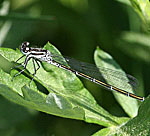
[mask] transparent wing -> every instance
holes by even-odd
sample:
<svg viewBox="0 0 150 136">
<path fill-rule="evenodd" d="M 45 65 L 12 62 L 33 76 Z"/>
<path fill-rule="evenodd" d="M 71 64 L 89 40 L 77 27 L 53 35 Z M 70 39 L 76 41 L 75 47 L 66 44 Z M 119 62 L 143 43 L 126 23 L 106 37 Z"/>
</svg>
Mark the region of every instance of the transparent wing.
<svg viewBox="0 0 150 136">
<path fill-rule="evenodd" d="M 109 82 L 109 84 L 121 89 L 125 90 L 129 91 L 127 90 L 135 89 L 137 87 L 138 83 L 137 79 L 130 75 L 125 73 L 125 72 L 114 70 L 107 68 L 102 67 L 98 67 L 95 65 L 79 61 L 75 59 L 68 57 L 64 57 L 57 55 L 52 55 L 52 58 L 59 63 L 70 67 L 71 68 L 77 71 L 85 74 L 91 77 L 104 82 L 105 82 L 105 84 L 107 79 Z"/>
</svg>

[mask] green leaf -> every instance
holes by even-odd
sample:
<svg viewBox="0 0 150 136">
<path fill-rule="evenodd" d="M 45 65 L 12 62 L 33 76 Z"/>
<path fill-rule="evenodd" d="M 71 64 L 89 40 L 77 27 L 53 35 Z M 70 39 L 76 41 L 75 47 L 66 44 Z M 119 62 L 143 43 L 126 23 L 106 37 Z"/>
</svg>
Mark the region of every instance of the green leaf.
<svg viewBox="0 0 150 136">
<path fill-rule="evenodd" d="M 50 114 L 57 115 L 61 115 L 63 117 L 68 117 L 78 119 L 83 119 L 84 115 L 82 112 L 82 109 L 78 108 L 70 109 L 72 108 L 67 108 L 67 114 L 66 114 L 64 109 L 62 113 L 62 110 L 53 104 L 51 102 L 51 104 L 47 101 L 47 97 L 46 95 L 42 93 L 37 90 L 35 90 L 29 89 L 32 88 L 30 84 L 30 87 L 24 86 L 20 88 L 22 92 L 21 94 L 20 91 L 16 90 L 16 86 L 11 86 L 11 83 L 9 86 L 11 87 L 9 87 L 6 85 L 0 83 L 0 94 L 6 98 L 14 102 L 27 107 L 38 110 L 38 111 L 42 111 Z M 4 71 L 0 71 L 0 73 L 4 73 L 2 74 L 6 76 L 8 75 L 3 72 Z M 26 83 L 22 80 L 21 79 L 22 83 Z M 63 103 L 67 101 L 63 100 Z M 2 81 L 1 79 L 0 81 Z M 68 114 L 70 115 L 67 115 Z"/>
<path fill-rule="evenodd" d="M 137 116 L 136 117 L 132 119 L 124 125 L 120 127 L 122 128 L 118 129 L 118 132 L 113 135 L 121 135 L 125 136 L 123 135 L 134 136 L 140 136 L 138 135 L 144 136 L 148 136 L 150 133 L 150 107 L 149 109 L 150 105 L 150 95 L 141 105 L 139 108 L 139 112 Z"/>
<path fill-rule="evenodd" d="M 102 71 L 103 76 L 108 84 L 110 84 L 127 91 L 133 93 L 132 87 L 127 83 L 129 81 L 125 73 L 121 68 L 110 55 L 103 51 L 99 48 L 97 48 L 94 55 L 95 62 L 97 66 L 101 69 L 103 67 L 108 69 L 108 73 L 107 74 L 107 70 L 104 72 Z M 124 95 L 117 92 L 113 91 L 113 93 L 115 97 L 119 103 L 125 111 L 130 117 L 135 117 L 137 114 L 138 107 L 137 100 L 132 98 L 130 98 Z M 115 76 L 109 69 L 116 71 L 116 72 Z M 121 74 L 122 79 L 120 79 L 119 74 Z"/>
<path fill-rule="evenodd" d="M 143 26 L 143 30 L 149 32 L 150 22 L 150 4 L 149 0 L 117 0 L 117 1 L 125 4 L 131 7 L 132 7 L 142 20 L 144 25 Z"/>
<path fill-rule="evenodd" d="M 140 105 L 138 113 L 138 115 L 134 118 L 130 120 L 126 123 L 120 126 L 112 127 L 114 126 L 102 129 L 91 136 L 109 136 L 107 135 L 112 136 L 137 136 L 141 135 L 142 136 L 148 136 L 150 133 L 150 117 L 149 119 L 150 112 L 150 108 L 149 110 L 150 104 L 150 96 L 146 98 L 144 102 Z"/>
<path fill-rule="evenodd" d="M 115 130 L 115 127 L 111 127 L 113 128 L 109 127 L 107 128 L 101 129 L 101 130 L 92 135 L 93 136 L 108 136 L 112 134 L 112 132 L 116 131 Z"/>
<path fill-rule="evenodd" d="M 121 36 L 117 42 L 119 48 L 125 53 L 126 53 L 132 57 L 134 57 L 136 60 L 137 58 L 142 60 L 146 62 L 150 62 L 150 37 L 149 35 L 143 34 L 132 32 L 123 32 Z M 131 49 L 132 47 L 132 51 Z"/>
<path fill-rule="evenodd" d="M 131 6 L 131 4 L 130 0 L 115 0 L 117 1 L 125 4 Z"/>
<path fill-rule="evenodd" d="M 150 5 L 149 0 L 130 0 L 133 4 L 135 3 L 140 7 L 140 11 L 143 15 L 146 21 L 149 22 L 150 20 Z M 134 2 L 132 2 L 132 1 L 133 1 Z"/>
<path fill-rule="evenodd" d="M 30 79 L 24 76 L 23 74 L 19 75 L 12 80 L 12 75 L 16 74 L 16 70 L 11 70 L 11 75 L 7 73 L 2 70 L 0 72 L 0 94 L 6 98 L 14 102 L 27 107 L 50 114 L 55 115 L 62 117 L 76 119 L 83 120 L 87 122 L 94 123 L 105 126 L 116 126 L 128 120 L 128 118 L 120 118 L 113 116 L 106 111 L 98 105 L 93 97 L 83 85 L 79 79 L 72 73 L 49 64 L 42 62 L 40 68 L 37 72 L 35 79 L 45 87 L 49 93 L 45 94 L 38 90 L 33 80 L 29 86 Z M 20 51 L 15 51 L 11 49 L 4 48 L 0 48 L 0 53 L 3 57 L 9 61 L 14 61 L 18 59 L 21 55 Z M 60 54 L 59 52 L 55 47 L 48 43 L 44 48 L 47 49 L 53 53 Z M 27 71 L 24 72 L 32 77 L 30 73 L 34 73 L 32 61 L 30 61 L 27 67 Z M 20 63 L 23 62 L 24 58 L 18 62 Z"/>
</svg>

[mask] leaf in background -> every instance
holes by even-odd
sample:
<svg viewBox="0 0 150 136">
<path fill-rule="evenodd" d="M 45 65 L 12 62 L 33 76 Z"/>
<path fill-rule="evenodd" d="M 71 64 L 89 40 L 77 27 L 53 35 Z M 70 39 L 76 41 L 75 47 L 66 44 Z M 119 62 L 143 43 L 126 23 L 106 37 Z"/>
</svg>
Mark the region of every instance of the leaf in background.
<svg viewBox="0 0 150 136">
<path fill-rule="evenodd" d="M 102 68 L 107 68 L 116 71 L 116 73 L 117 75 L 112 76 L 111 71 L 109 71 L 105 73 L 102 72 L 103 76 L 107 83 L 115 86 L 124 90 L 127 89 L 129 90 L 125 90 L 132 93 L 133 93 L 132 87 L 128 84 L 120 79 L 119 78 L 119 74 L 117 73 L 121 73 L 120 77 L 124 75 L 125 76 L 121 78 L 128 80 L 125 73 L 110 55 L 103 51 L 99 48 L 97 48 L 94 55 L 94 59 L 97 66 L 97 67 Z M 138 107 L 137 100 L 126 96 L 117 92 L 113 91 L 113 93 L 115 97 L 126 113 L 131 117 L 135 117 L 137 115 Z M 118 76 L 118 80 L 117 78 Z"/>
<path fill-rule="evenodd" d="M 13 24 L 9 21 L 4 22 L 6 23 L 1 23 L 0 21 L 0 46 L 1 46 L 7 35 L 12 25 Z M 10 7 L 10 2 L 8 1 L 3 1 L 2 4 L 2 8 L 0 4 L 0 16 L 3 16 L 7 15 L 9 11 Z M 0 18 L 1 20 L 1 17 Z"/>
<path fill-rule="evenodd" d="M 138 58 L 147 62 L 150 62 L 150 36 L 145 34 L 136 33 L 132 32 L 123 32 L 121 36 L 117 41 L 118 47 L 122 50 L 123 50 L 124 53 L 126 53 L 131 56 L 137 59 Z"/>
<path fill-rule="evenodd" d="M 150 20 L 150 5 L 149 0 L 130 0 L 132 4 L 135 9 L 137 11 L 138 9 L 141 14 L 142 14 L 144 18 L 147 22 L 148 24 Z M 138 5 L 136 6 L 133 5 Z M 138 7 L 140 8 L 135 8 Z"/>
<path fill-rule="evenodd" d="M 86 0 L 81 1 L 79 0 L 73 1 L 63 0 L 59 0 L 61 4 L 65 6 L 73 9 L 77 11 L 78 12 L 85 12 L 83 11 L 87 10 L 88 6 L 88 1 Z"/>
<path fill-rule="evenodd" d="M 128 5 L 131 6 L 131 4 L 130 0 L 115 0 L 117 1 Z"/>
<path fill-rule="evenodd" d="M 150 24 L 150 4 L 149 0 L 117 0 L 117 1 L 128 5 L 132 7 L 142 20 L 144 24 L 143 27 L 144 32 L 146 29 L 146 32 L 149 32 Z"/>
<path fill-rule="evenodd" d="M 51 65 L 44 62 L 42 62 L 42 66 L 37 72 L 35 79 L 40 83 L 47 89 L 49 93 L 48 95 L 43 93 L 38 90 L 33 81 L 29 88 L 28 86 L 30 79 L 26 77 L 22 74 L 18 76 L 12 81 L 12 77 L 8 74 L 1 70 L 0 73 L 0 88 L 0 92 L 3 96 L 12 101 L 21 105 L 51 114 L 63 117 L 75 119 L 83 120 L 87 122 L 94 123 L 105 126 L 116 126 L 125 122 L 129 119 L 127 118 L 119 118 L 111 115 L 96 103 L 95 99 L 93 97 L 84 87 L 79 79 L 72 73 L 67 71 Z M 0 53 L 3 57 L 9 61 L 15 61 L 21 56 L 20 52 L 9 49 L 4 48 L 0 48 Z M 55 47 L 48 43 L 45 48 L 56 54 L 60 54 Z M 27 70 L 31 73 L 33 73 L 33 68 L 32 61 L 30 61 L 28 67 L 27 65 Z M 14 70 L 10 73 L 13 75 L 17 72 Z M 21 63 L 24 59 L 20 60 Z M 27 73 L 29 72 L 24 72 Z"/>
</svg>

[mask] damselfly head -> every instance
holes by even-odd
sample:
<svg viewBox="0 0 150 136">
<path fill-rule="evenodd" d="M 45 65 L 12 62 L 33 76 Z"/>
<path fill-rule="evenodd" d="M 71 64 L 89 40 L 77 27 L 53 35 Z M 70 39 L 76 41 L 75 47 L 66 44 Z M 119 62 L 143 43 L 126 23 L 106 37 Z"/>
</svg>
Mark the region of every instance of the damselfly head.
<svg viewBox="0 0 150 136">
<path fill-rule="evenodd" d="M 30 52 L 29 42 L 23 42 L 20 47 L 20 51 L 24 54 L 28 54 L 28 52 Z"/>
</svg>

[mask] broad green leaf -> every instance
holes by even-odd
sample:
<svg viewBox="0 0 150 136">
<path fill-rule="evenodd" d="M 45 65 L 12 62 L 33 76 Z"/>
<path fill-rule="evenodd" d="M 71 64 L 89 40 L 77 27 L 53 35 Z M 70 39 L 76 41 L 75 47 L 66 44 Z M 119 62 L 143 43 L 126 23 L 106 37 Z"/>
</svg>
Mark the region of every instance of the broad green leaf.
<svg viewBox="0 0 150 136">
<path fill-rule="evenodd" d="M 26 77 L 22 74 L 16 77 L 15 77 L 13 81 L 11 80 L 13 75 L 18 71 L 12 69 L 11 74 L 5 73 L 2 69 L 0 72 L 0 89 L 0 94 L 12 101 L 21 105 L 51 114 L 63 117 L 75 119 L 83 120 L 87 122 L 99 124 L 105 126 L 116 126 L 128 120 L 128 118 L 119 118 L 111 115 L 96 103 L 95 99 L 93 97 L 84 87 L 79 79 L 72 73 L 67 71 L 43 62 L 40 68 L 37 72 L 35 79 L 45 87 L 49 93 L 48 95 L 41 92 L 36 87 L 33 80 L 29 86 L 30 79 Z M 0 48 L 0 53 L 3 57 L 9 61 L 16 61 L 21 55 L 20 51 L 15 51 L 11 49 L 4 48 Z M 58 50 L 55 47 L 48 43 L 45 48 L 56 54 L 60 54 Z M 27 68 L 26 74 L 32 77 L 30 73 L 34 73 L 32 61 L 30 61 Z M 20 63 L 24 61 L 23 59 L 18 62 Z"/>
<path fill-rule="evenodd" d="M 150 95 L 140 106 L 139 108 L 138 115 L 134 118 L 130 120 L 126 123 L 120 126 L 114 127 L 113 126 L 111 127 L 106 128 L 102 129 L 94 134 L 92 135 L 95 136 L 124 136 L 148 136 L 150 133 L 150 117 L 149 119 L 150 112 L 150 108 L 149 110 L 150 104 Z"/>
<path fill-rule="evenodd" d="M 141 105 L 139 108 L 139 112 L 137 116 L 136 117 L 132 119 L 124 125 L 123 124 L 119 130 L 118 128 L 118 132 L 112 135 L 126 136 L 124 135 L 131 136 L 148 136 L 150 133 L 150 107 L 149 109 L 150 105 L 150 95 Z"/>
<path fill-rule="evenodd" d="M 42 93 L 37 90 L 33 90 L 26 86 L 24 86 L 21 88 L 22 92 L 22 96 L 18 93 L 16 92 L 15 87 L 10 85 L 10 87 L 9 87 L 6 85 L 0 83 L 0 94 L 6 98 L 14 102 L 27 107 L 38 110 L 38 111 L 42 111 L 47 113 L 55 115 L 60 115 L 60 113 L 62 117 L 68 117 L 76 119 L 83 119 L 84 115 L 84 113 L 82 113 L 82 109 L 78 108 L 79 107 L 70 108 L 66 108 L 66 107 L 70 107 L 66 105 L 65 104 L 65 110 L 62 111 L 58 106 L 55 106 L 55 101 L 52 101 L 50 104 L 47 100 L 47 96 L 46 95 Z M 68 101 L 63 99 L 63 103 L 68 103 L 66 102 Z M 71 105 L 69 102 L 68 105 Z M 0 72 L 1 74 L 2 72 L 2 71 Z M 21 81 L 23 82 L 22 79 Z"/>
<path fill-rule="evenodd" d="M 121 68 L 110 55 L 103 51 L 99 48 L 97 48 L 94 55 L 95 62 L 97 66 L 101 69 L 106 68 L 106 70 L 105 72 L 101 71 L 102 74 L 107 83 L 115 86 L 119 88 L 127 91 L 133 93 L 132 87 L 127 83 L 128 81 L 128 80 L 125 73 Z M 134 99 L 126 96 L 117 92 L 113 91 L 113 93 L 115 97 L 119 103 L 125 111 L 130 117 L 135 117 L 137 115 L 138 107 L 137 100 Z M 111 70 L 117 71 L 115 73 L 112 71 Z M 119 73 L 120 75 L 122 78 L 119 77 Z"/>
</svg>

